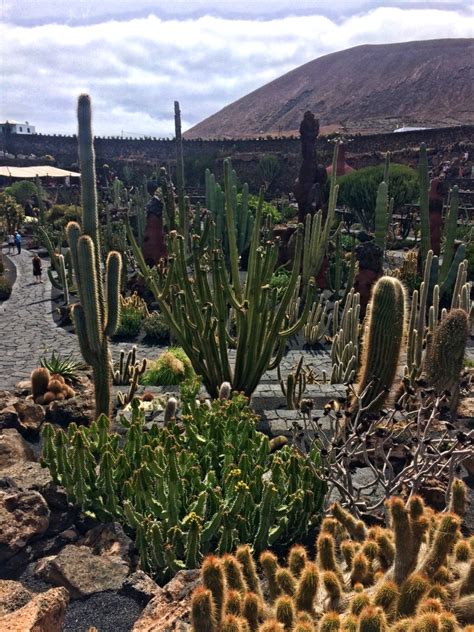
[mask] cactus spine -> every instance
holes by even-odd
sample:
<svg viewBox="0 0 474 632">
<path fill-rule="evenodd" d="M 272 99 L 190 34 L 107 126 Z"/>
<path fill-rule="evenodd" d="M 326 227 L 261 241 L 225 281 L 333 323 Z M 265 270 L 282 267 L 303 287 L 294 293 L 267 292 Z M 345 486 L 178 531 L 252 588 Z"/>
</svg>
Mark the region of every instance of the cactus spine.
<svg viewBox="0 0 474 632">
<path fill-rule="evenodd" d="M 396 375 L 401 350 L 405 332 L 405 294 L 403 286 L 398 279 L 391 277 L 382 277 L 375 285 L 369 307 L 369 315 L 364 336 L 361 369 L 357 391 L 362 407 L 368 407 L 372 410 L 380 409 L 386 399 Z"/>
<path fill-rule="evenodd" d="M 70 221 L 67 227 L 67 234 L 80 301 L 74 308 L 73 313 L 76 330 L 82 354 L 86 362 L 92 366 L 94 375 L 96 415 L 110 414 L 110 390 L 111 376 L 108 337 L 115 333 L 120 319 L 120 307 L 119 292 L 122 261 L 119 253 L 113 251 L 108 254 L 105 269 L 105 285 L 102 276 L 101 249 L 99 239 L 99 225 L 92 130 L 91 121 L 91 103 L 89 95 L 80 95 L 78 105 L 78 117 L 79 129 L 78 136 L 81 171 L 82 211 L 82 225 Z"/>
</svg>

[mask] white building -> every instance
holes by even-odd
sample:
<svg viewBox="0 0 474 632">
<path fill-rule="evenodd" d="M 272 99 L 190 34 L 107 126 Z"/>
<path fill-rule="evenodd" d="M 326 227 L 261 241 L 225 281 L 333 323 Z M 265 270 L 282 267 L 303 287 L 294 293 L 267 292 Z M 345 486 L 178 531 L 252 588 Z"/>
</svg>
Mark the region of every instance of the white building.
<svg viewBox="0 0 474 632">
<path fill-rule="evenodd" d="M 16 121 L 12 120 L 8 120 L 0 123 L 0 131 L 3 133 L 9 132 L 13 134 L 36 134 L 35 126 L 31 125 L 27 120 L 25 123 L 20 123 Z"/>
</svg>

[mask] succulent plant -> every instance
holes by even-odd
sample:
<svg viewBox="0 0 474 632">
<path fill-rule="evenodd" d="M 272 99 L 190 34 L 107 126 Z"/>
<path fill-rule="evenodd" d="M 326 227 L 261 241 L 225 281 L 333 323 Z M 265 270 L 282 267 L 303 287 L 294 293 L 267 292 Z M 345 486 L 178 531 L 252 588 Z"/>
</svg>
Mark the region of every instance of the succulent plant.
<svg viewBox="0 0 474 632">
<path fill-rule="evenodd" d="M 205 589 L 212 603 L 205 605 L 212 612 L 214 629 L 297 632 L 326 632 L 341 631 L 368 632 L 435 630 L 458 630 L 474 622 L 474 550 L 472 539 L 464 538 L 460 531 L 460 516 L 454 513 L 438 514 L 427 508 L 419 497 L 413 496 L 406 503 L 399 498 L 392 498 L 386 504 L 392 527 L 368 526 L 355 519 L 338 505 L 333 506 L 332 515 L 324 519 L 316 543 L 316 560 L 312 560 L 306 550 L 299 545 L 290 549 L 285 566 L 269 551 L 262 552 L 259 559 L 264 578 L 261 582 L 249 546 L 241 546 L 233 556 L 205 559 L 202 568 L 202 586 L 192 597 L 192 610 L 198 607 Z M 193 617 L 193 632 L 201 632 L 206 629 Z M 461 547 L 463 551 L 462 562 L 455 554 Z M 462 483 L 458 480 L 456 484 L 460 491 Z"/>
</svg>

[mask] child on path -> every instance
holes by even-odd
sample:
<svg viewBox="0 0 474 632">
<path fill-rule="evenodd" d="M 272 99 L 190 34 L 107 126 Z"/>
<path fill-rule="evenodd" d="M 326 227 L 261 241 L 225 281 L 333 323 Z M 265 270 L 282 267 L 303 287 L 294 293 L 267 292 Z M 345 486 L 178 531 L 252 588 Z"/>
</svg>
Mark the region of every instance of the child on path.
<svg viewBox="0 0 474 632">
<path fill-rule="evenodd" d="M 17 249 L 18 254 L 21 254 L 21 249 L 22 241 L 21 234 L 17 231 L 15 235 L 15 242 Z"/>
<path fill-rule="evenodd" d="M 35 282 L 38 283 L 43 283 L 42 278 L 42 263 L 40 258 L 36 253 L 32 260 L 33 268 L 33 274 L 35 278 Z"/>
</svg>

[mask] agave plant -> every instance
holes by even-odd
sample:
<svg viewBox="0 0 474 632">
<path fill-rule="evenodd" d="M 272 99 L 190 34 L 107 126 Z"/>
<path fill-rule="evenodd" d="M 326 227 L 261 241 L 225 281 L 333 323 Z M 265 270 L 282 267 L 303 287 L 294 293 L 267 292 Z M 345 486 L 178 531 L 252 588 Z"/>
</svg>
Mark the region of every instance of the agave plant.
<svg viewBox="0 0 474 632">
<path fill-rule="evenodd" d="M 87 366 L 82 362 L 76 359 L 72 354 L 64 355 L 54 350 L 49 357 L 45 355 L 40 358 L 39 362 L 41 367 L 47 368 L 51 374 L 56 374 L 60 375 L 66 379 L 74 382 L 78 380 L 78 372 L 84 369 Z"/>
</svg>

